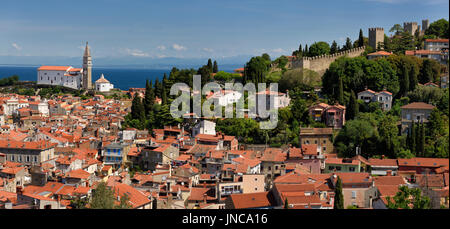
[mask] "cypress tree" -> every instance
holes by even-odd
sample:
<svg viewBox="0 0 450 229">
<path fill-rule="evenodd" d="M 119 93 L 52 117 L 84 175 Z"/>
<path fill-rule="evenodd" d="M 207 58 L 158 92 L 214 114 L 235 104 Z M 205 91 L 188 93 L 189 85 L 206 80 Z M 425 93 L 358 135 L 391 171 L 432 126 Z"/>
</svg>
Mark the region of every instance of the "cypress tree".
<svg viewBox="0 0 450 229">
<path fill-rule="evenodd" d="M 160 83 L 158 79 L 158 77 L 155 81 L 155 96 L 158 96 L 156 97 L 161 98 L 161 90 L 162 88 Z"/>
<path fill-rule="evenodd" d="M 217 73 L 218 71 L 218 66 L 216 61 L 215 59 L 213 66 L 213 73 Z"/>
<path fill-rule="evenodd" d="M 344 101 L 343 97 L 344 93 L 343 84 L 342 77 L 339 77 L 339 86 L 338 93 L 339 93 L 337 98 L 339 103 L 342 105 L 344 104 Z"/>
<path fill-rule="evenodd" d="M 162 91 L 162 95 L 161 99 L 162 101 L 162 105 L 166 105 L 168 101 L 167 100 L 167 94 L 165 89 L 163 86 Z"/>
<path fill-rule="evenodd" d="M 418 129 L 419 134 L 418 135 L 419 137 L 417 143 L 418 141 L 418 150 L 416 151 L 420 152 L 421 157 L 422 156 L 424 156 L 425 148 L 425 130 L 424 125 L 422 122 L 418 127 L 419 131 Z"/>
<path fill-rule="evenodd" d="M 284 209 L 288 209 L 289 207 L 288 201 L 286 197 L 284 205 Z"/>
<path fill-rule="evenodd" d="M 344 209 L 344 199 L 342 191 L 342 182 L 339 176 L 336 182 L 335 190 L 334 205 L 334 209 Z"/>
<path fill-rule="evenodd" d="M 409 72 L 406 65 L 403 65 L 403 79 L 401 80 L 402 84 L 401 86 L 402 88 L 402 92 L 403 96 L 406 96 L 406 94 L 410 89 L 410 85 Z"/>
<path fill-rule="evenodd" d="M 330 48 L 330 54 L 334 54 L 338 52 L 339 48 L 338 50 L 338 46 L 335 40 L 334 39 Z"/>
<path fill-rule="evenodd" d="M 300 57 L 304 56 L 303 55 L 303 51 L 302 46 L 300 43 L 297 56 Z"/>
<path fill-rule="evenodd" d="M 347 120 L 349 120 L 354 119 L 357 115 L 358 111 L 359 113 L 359 108 L 354 91 L 352 89 L 350 98 L 349 103 L 347 106 L 348 108 L 346 115 L 347 113 Z"/>
<path fill-rule="evenodd" d="M 303 52 L 303 55 L 308 57 L 309 55 L 309 51 L 308 46 L 306 43 L 305 48 Z"/>
<path fill-rule="evenodd" d="M 135 95 L 133 101 L 132 100 L 131 115 L 132 119 L 137 119 L 141 121 L 145 120 L 145 111 L 144 106 L 142 102 L 140 97 L 137 95 Z"/>
<path fill-rule="evenodd" d="M 153 94 L 152 90 L 153 90 L 151 83 L 150 84 L 148 79 L 146 82 L 146 88 L 144 100 L 144 105 L 145 113 L 147 116 L 150 112 L 152 108 L 154 101 L 154 99 L 152 99 L 152 94 Z"/>
<path fill-rule="evenodd" d="M 213 72 L 213 67 L 212 60 L 210 59 L 208 59 L 208 61 L 207 65 L 210 72 Z"/>
<path fill-rule="evenodd" d="M 362 29 L 360 29 L 358 41 L 358 47 L 360 47 L 364 46 L 364 41 Z"/>
<path fill-rule="evenodd" d="M 415 156 L 416 154 L 416 141 L 417 139 L 416 128 L 414 120 L 413 120 L 411 128 L 411 136 L 410 140 L 411 140 L 410 144 L 412 145 L 410 145 L 411 153 L 413 153 Z"/>
</svg>

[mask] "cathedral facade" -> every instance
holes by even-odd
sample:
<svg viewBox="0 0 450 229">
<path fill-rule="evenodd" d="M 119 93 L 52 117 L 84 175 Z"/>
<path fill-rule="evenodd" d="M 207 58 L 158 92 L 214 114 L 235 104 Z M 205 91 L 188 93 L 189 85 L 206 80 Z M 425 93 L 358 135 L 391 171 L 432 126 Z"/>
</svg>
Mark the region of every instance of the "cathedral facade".
<svg viewBox="0 0 450 229">
<path fill-rule="evenodd" d="M 71 66 L 42 66 L 38 68 L 37 75 L 37 85 L 57 85 L 66 87 L 74 89 L 82 89 L 87 90 L 92 89 L 92 58 L 90 54 L 90 50 L 87 42 L 86 45 L 83 58 L 83 68 L 75 68 Z"/>
</svg>

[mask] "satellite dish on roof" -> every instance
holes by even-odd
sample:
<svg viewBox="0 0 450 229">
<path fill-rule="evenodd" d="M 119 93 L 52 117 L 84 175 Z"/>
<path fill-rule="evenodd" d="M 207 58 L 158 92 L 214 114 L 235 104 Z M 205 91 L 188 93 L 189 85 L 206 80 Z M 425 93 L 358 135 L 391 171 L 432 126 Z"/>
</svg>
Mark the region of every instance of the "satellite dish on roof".
<svg viewBox="0 0 450 229">
<path fill-rule="evenodd" d="M 165 176 L 163 176 L 162 179 L 164 181 L 168 178 Z"/>
</svg>

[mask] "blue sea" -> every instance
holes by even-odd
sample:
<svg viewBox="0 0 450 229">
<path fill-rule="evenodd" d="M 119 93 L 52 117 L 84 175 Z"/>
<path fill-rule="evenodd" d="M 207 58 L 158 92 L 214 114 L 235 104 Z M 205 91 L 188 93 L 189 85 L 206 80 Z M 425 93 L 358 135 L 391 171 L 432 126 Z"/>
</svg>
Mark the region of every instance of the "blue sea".
<svg viewBox="0 0 450 229">
<path fill-rule="evenodd" d="M 105 78 L 113 84 L 115 88 L 118 88 L 122 90 L 126 90 L 137 87 L 140 88 L 144 88 L 147 79 L 153 81 L 156 79 L 162 80 L 164 73 L 168 76 L 171 70 L 167 69 L 160 69 L 130 68 L 98 67 L 99 68 L 93 67 L 92 74 L 92 79 L 93 83 L 100 78 L 101 74 L 104 74 Z M 37 81 L 37 70 L 38 66 L 12 66 L 0 65 L 0 78 L 8 77 L 14 75 L 18 75 L 20 81 Z"/>
</svg>

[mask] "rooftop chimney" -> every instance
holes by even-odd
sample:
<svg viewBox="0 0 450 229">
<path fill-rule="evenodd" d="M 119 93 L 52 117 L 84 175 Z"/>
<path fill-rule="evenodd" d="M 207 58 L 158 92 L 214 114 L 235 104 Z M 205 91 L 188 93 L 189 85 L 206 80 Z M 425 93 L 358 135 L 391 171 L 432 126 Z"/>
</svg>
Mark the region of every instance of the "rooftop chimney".
<svg viewBox="0 0 450 229">
<path fill-rule="evenodd" d="M 387 170 L 386 172 L 386 176 L 391 176 L 392 174 L 392 170 Z"/>
</svg>

